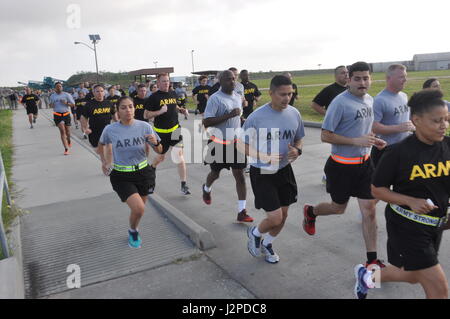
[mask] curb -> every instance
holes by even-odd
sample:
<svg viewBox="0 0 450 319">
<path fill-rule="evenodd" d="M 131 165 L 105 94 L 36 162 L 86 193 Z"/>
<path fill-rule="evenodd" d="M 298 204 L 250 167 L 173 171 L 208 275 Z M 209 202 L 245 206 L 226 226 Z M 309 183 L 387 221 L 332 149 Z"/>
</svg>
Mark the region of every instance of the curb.
<svg viewBox="0 0 450 319">
<path fill-rule="evenodd" d="M 23 272 L 23 264 L 20 228 L 20 217 L 16 217 L 10 228 L 10 232 L 8 235 L 8 242 L 13 256 L 9 258 L 0 261 L 0 299 L 25 299 L 24 277 Z"/>
<path fill-rule="evenodd" d="M 173 222 L 180 231 L 184 234 L 202 251 L 211 249 L 216 247 L 215 240 L 211 233 L 188 217 L 182 212 L 154 193 L 149 196 L 149 201 L 163 212 L 171 222 Z"/>
</svg>

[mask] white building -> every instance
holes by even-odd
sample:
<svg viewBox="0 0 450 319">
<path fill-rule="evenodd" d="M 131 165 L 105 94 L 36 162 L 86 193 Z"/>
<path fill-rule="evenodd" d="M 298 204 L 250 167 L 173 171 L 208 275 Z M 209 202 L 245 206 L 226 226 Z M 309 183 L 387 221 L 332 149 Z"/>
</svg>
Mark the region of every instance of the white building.
<svg viewBox="0 0 450 319">
<path fill-rule="evenodd" d="M 420 71 L 439 70 L 446 69 L 444 70 L 450 69 L 450 52 L 446 52 L 442 53 L 419 54 L 414 55 L 413 59 L 415 71 Z"/>
</svg>

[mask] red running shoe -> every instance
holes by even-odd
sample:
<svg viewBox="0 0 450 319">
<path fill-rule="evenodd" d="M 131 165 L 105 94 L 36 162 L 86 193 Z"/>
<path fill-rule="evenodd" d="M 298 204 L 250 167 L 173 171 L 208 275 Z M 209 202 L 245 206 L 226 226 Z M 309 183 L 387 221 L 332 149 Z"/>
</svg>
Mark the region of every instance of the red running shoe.
<svg viewBox="0 0 450 319">
<path fill-rule="evenodd" d="M 204 186 L 205 188 L 205 184 L 203 184 L 202 186 L 203 198 L 203 202 L 204 200 L 205 204 L 210 205 L 212 200 L 211 199 L 211 192 L 209 192 L 209 193 L 205 191 Z"/>
<path fill-rule="evenodd" d="M 312 236 L 313 235 L 314 235 L 316 231 L 315 228 L 315 223 L 316 219 L 315 217 L 313 218 L 308 215 L 308 211 L 310 207 L 313 207 L 310 205 L 304 205 L 304 213 L 303 228 L 306 233 Z"/>
<path fill-rule="evenodd" d="M 69 150 L 65 150 L 64 155 L 69 155 L 69 153 L 70 155 Z"/>
<path fill-rule="evenodd" d="M 254 220 L 253 218 L 248 215 L 247 214 L 246 209 L 245 209 L 238 213 L 237 217 L 237 221 L 242 222 L 253 222 Z"/>
</svg>

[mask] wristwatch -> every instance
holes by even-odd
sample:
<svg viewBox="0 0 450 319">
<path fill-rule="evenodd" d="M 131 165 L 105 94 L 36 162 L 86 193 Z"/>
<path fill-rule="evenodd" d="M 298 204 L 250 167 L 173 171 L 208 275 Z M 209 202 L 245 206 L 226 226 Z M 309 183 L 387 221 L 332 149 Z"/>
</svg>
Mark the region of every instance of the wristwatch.
<svg viewBox="0 0 450 319">
<path fill-rule="evenodd" d="M 302 155 L 302 149 L 294 146 L 294 147 L 298 152 L 298 156 Z"/>
</svg>

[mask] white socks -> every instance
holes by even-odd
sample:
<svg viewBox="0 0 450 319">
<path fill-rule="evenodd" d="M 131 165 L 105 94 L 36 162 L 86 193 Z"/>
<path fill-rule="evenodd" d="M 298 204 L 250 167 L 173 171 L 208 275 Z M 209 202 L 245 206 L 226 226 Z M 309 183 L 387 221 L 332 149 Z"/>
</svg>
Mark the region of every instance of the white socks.
<svg viewBox="0 0 450 319">
<path fill-rule="evenodd" d="M 266 234 L 263 240 L 262 244 L 266 247 L 270 244 L 272 244 L 276 237 L 272 236 L 268 233 L 269 234 Z"/>
<path fill-rule="evenodd" d="M 204 185 L 204 190 L 209 193 L 210 193 L 212 189 L 212 187 L 207 187 L 205 183 Z"/>
<path fill-rule="evenodd" d="M 246 200 L 238 200 L 238 212 L 240 212 L 246 208 Z"/>
<path fill-rule="evenodd" d="M 263 235 L 259 232 L 258 227 L 255 227 L 252 233 L 253 233 L 253 235 L 257 237 L 261 237 Z"/>
</svg>

